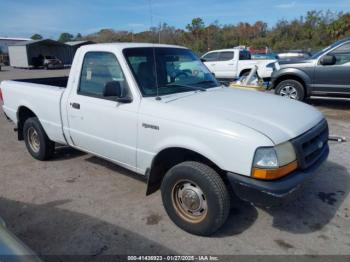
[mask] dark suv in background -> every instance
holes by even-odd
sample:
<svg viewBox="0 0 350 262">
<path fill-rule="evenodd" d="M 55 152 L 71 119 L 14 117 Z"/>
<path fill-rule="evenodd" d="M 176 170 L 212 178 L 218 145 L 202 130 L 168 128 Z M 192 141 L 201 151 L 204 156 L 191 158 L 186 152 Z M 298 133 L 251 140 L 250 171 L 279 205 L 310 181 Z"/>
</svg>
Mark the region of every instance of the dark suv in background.
<svg viewBox="0 0 350 262">
<path fill-rule="evenodd" d="M 350 97 L 350 38 L 346 38 L 335 43 L 316 53 L 308 59 L 289 61 L 279 61 L 280 69 L 272 74 L 271 79 L 272 88 L 275 88 L 275 93 L 279 95 L 288 97 L 293 99 L 302 100 L 312 95 L 325 96 L 346 96 Z"/>
</svg>

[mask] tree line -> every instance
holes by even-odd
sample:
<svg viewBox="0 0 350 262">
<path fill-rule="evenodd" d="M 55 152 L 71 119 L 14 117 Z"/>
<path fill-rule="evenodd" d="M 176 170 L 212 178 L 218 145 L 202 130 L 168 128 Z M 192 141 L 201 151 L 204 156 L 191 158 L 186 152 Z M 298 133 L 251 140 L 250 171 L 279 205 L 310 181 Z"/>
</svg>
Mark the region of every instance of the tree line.
<svg viewBox="0 0 350 262">
<path fill-rule="evenodd" d="M 206 25 L 203 19 L 199 17 L 195 18 L 183 29 L 176 28 L 165 23 L 160 24 L 145 31 L 136 33 L 129 31 L 117 31 L 113 29 L 103 29 L 95 33 L 83 36 L 80 33 L 75 36 L 69 33 L 62 33 L 58 40 L 62 42 L 77 40 L 88 40 L 96 42 L 149 42 L 169 44 L 184 45 L 201 54 L 209 50 L 224 48 L 229 48 L 240 45 L 250 46 L 254 48 L 263 48 L 268 47 L 275 52 L 294 49 L 309 51 L 318 49 L 326 46 L 338 39 L 350 36 L 350 13 L 336 13 L 329 11 L 308 11 L 306 15 L 296 19 L 290 20 L 279 20 L 271 29 L 265 21 L 257 21 L 254 23 L 241 22 L 237 24 L 230 24 L 222 25 L 217 21 Z"/>
</svg>

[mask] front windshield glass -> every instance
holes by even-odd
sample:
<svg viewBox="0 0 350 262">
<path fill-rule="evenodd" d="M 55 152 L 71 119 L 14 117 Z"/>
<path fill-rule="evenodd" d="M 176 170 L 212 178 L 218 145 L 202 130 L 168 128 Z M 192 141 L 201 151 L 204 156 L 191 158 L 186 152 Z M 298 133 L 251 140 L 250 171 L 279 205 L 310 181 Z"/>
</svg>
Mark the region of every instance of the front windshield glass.
<svg viewBox="0 0 350 262">
<path fill-rule="evenodd" d="M 192 91 L 197 90 L 202 90 L 219 86 L 219 84 L 212 74 L 198 58 L 190 50 L 181 48 L 152 47 L 148 48 L 129 48 L 124 50 L 123 52 L 137 82 L 141 91 L 144 96 L 157 96 L 157 85 L 158 87 L 158 95 L 166 95 L 175 93 Z"/>
<path fill-rule="evenodd" d="M 319 56 L 333 48 L 339 45 L 342 41 L 341 39 L 340 41 L 338 41 L 317 52 L 314 54 L 313 54 L 311 58 L 313 59 L 317 59 Z"/>
<path fill-rule="evenodd" d="M 313 54 L 311 58 L 314 59 L 318 58 L 320 55 L 329 50 L 334 46 L 331 46 L 333 45 L 329 46 L 319 51 L 314 54 Z"/>
</svg>

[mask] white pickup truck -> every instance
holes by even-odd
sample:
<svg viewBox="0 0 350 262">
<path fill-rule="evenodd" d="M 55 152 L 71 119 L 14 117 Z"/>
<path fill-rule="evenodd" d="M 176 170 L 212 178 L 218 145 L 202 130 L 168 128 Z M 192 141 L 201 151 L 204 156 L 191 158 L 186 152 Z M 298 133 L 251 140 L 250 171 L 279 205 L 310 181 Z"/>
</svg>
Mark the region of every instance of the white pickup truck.
<svg viewBox="0 0 350 262">
<path fill-rule="evenodd" d="M 201 58 L 201 59 L 208 68 L 214 74 L 217 79 L 224 80 L 230 80 L 237 79 L 243 76 L 247 76 L 252 69 L 257 65 L 257 73 L 259 77 L 265 80 L 269 80 L 271 77 L 271 75 L 274 71 L 279 69 L 279 65 L 277 60 L 267 59 L 269 60 L 252 60 L 249 50 L 237 48 L 233 48 L 229 49 L 216 50 L 205 53 Z"/>
<path fill-rule="evenodd" d="M 87 45 L 79 48 L 74 59 L 69 78 L 37 79 L 0 82 L 1 98 L 6 116 L 15 123 L 19 140 L 24 140 L 29 153 L 38 160 L 46 160 L 54 156 L 55 144 L 63 144 L 102 157 L 148 178 L 147 195 L 160 189 L 164 206 L 169 216 L 179 227 L 194 234 L 209 235 L 216 231 L 227 220 L 234 194 L 252 202 L 261 199 L 281 199 L 294 193 L 311 177 L 315 170 L 328 157 L 328 125 L 322 114 L 309 105 L 277 96 L 221 86 L 196 55 L 186 48 L 177 46 L 129 43 Z"/>
</svg>

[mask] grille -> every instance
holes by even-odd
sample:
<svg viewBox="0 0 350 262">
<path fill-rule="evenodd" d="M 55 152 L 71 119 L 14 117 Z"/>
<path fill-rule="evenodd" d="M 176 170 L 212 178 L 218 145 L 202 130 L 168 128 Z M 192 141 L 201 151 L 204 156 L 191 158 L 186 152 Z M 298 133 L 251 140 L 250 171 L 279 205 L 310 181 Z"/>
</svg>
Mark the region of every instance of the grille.
<svg viewBox="0 0 350 262">
<path fill-rule="evenodd" d="M 328 147 L 328 136 L 329 134 L 327 121 L 323 119 L 318 125 L 296 138 L 291 141 L 295 148 L 300 169 L 305 169 L 311 166 L 320 158 L 323 153 Z"/>
</svg>

